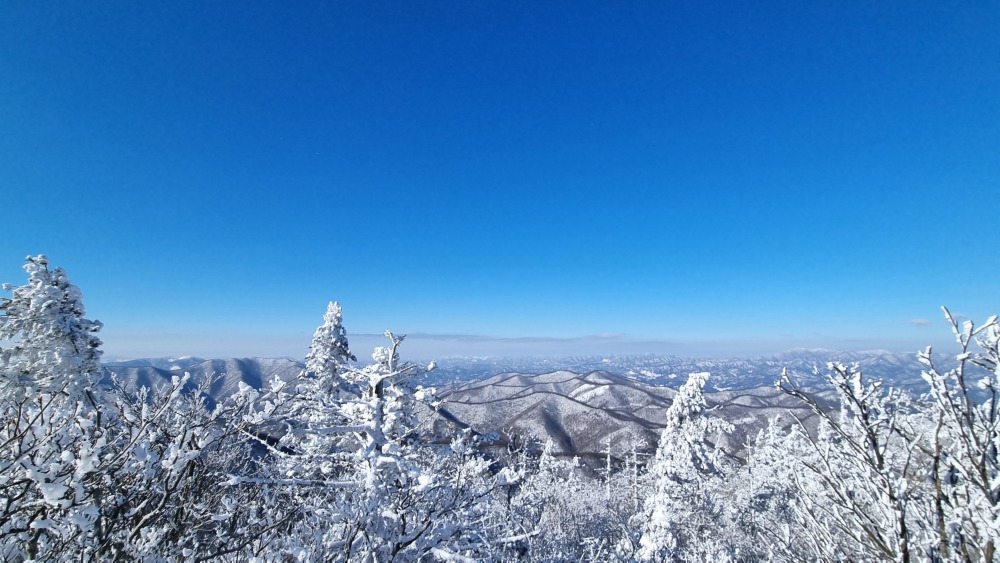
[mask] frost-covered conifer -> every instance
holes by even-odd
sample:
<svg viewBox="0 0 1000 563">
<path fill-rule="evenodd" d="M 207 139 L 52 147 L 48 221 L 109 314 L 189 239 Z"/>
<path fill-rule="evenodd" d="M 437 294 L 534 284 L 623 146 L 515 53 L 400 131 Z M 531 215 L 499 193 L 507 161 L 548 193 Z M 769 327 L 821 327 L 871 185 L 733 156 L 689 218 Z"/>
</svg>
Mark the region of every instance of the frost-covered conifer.
<svg viewBox="0 0 1000 563">
<path fill-rule="evenodd" d="M 60 268 L 49 271 L 47 257 L 40 255 L 27 257 L 28 284 L 19 287 L 5 286 L 13 295 L 0 301 L 0 341 L 9 341 L 7 348 L 0 348 L 0 520 L 0 559 L 50 557 L 79 530 L 89 528 L 99 517 L 99 508 L 93 502 L 90 480 L 107 444 L 98 407 L 99 395 L 94 388 L 100 377 L 100 342 L 95 335 L 102 325 L 84 318 L 81 293 Z"/>
<path fill-rule="evenodd" d="M 342 323 L 342 311 L 339 302 L 330 301 L 324 316 L 324 323 L 317 328 L 314 334 L 310 351 L 306 357 L 306 369 L 309 373 L 319 376 L 338 373 L 348 361 L 356 361 L 356 357 L 350 351 L 346 330 Z"/>
<path fill-rule="evenodd" d="M 707 413 L 707 405 L 702 391 L 709 373 L 693 373 L 679 389 L 666 413 L 666 425 L 662 433 L 656 453 L 649 469 L 652 480 L 652 491 L 645 504 L 645 522 L 640 543 L 639 558 L 646 560 L 718 558 L 727 556 L 724 547 L 704 542 L 711 539 L 707 532 L 715 527 L 715 520 L 720 512 L 716 488 L 724 478 L 719 441 L 721 434 L 732 431 L 732 425 Z"/>
<path fill-rule="evenodd" d="M 295 456 L 278 456 L 284 478 L 307 479 L 333 479 L 346 471 L 348 442 L 352 440 L 352 433 L 345 431 L 344 426 L 352 424 L 347 407 L 359 399 L 360 389 L 344 376 L 355 371 L 348 362 L 357 360 L 350 350 L 346 330 L 342 323 L 342 312 L 340 304 L 332 301 L 328 304 L 323 323 L 316 328 L 306 361 L 306 367 L 295 381 L 283 391 L 286 395 L 280 417 L 285 426 L 284 435 L 281 439 L 281 446 L 295 452 Z"/>
<path fill-rule="evenodd" d="M 29 274 L 28 284 L 16 287 L 4 283 L 4 289 L 12 290 L 12 297 L 0 299 L 0 342 L 7 341 L 12 342 L 5 348 L 0 346 L 0 386 L 15 388 L 25 384 L 40 390 L 59 392 L 78 397 L 87 389 L 92 388 L 100 379 L 100 340 L 95 336 L 102 326 L 100 322 L 86 319 L 80 290 L 70 282 L 63 268 L 49 269 L 49 261 L 45 255 L 27 256 L 24 268 Z"/>
<path fill-rule="evenodd" d="M 81 295 L 60 268 L 50 271 L 44 255 L 28 258 L 29 284 L 14 289 L 12 298 L 0 302 L 0 335 L 13 343 L 2 351 L 3 385 L 0 389 L 0 561 L 155 560 L 260 554 L 267 546 L 268 532 L 285 523 L 286 507 L 276 505 L 262 512 L 260 503 L 272 498 L 266 488 L 224 488 L 231 472 L 252 471 L 243 436 L 249 424 L 243 418 L 255 411 L 253 395 L 242 391 L 211 410 L 198 395 L 185 392 L 185 379 L 177 378 L 160 390 L 126 389 L 115 381 L 101 389 L 97 331 L 101 324 L 85 319 Z"/>
<path fill-rule="evenodd" d="M 316 331 L 307 371 L 285 394 L 285 433 L 273 455 L 271 483 L 284 487 L 290 503 L 303 507 L 281 550 L 283 556 L 301 560 L 414 561 L 434 555 L 439 558 L 472 556 L 484 549 L 483 536 L 473 532 L 481 523 L 485 498 L 495 485 L 485 461 L 459 442 L 445 449 L 422 443 L 418 430 L 417 403 L 433 404 L 433 390 L 413 386 L 409 380 L 422 371 L 416 366 L 399 362 L 398 348 L 404 338 L 386 331 L 390 346 L 375 348 L 372 364 L 362 367 L 352 365 L 338 305 L 331 304 L 322 327 Z"/>
</svg>

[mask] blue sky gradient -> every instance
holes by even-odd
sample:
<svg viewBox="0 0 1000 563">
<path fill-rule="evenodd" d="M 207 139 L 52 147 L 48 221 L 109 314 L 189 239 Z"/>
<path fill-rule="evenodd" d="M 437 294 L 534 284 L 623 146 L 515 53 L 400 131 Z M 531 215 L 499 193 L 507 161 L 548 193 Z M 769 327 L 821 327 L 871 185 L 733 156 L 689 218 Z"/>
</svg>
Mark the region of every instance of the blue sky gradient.
<svg viewBox="0 0 1000 563">
<path fill-rule="evenodd" d="M 341 300 L 349 334 L 416 333 L 407 351 L 412 355 L 621 353 L 638 351 L 721 356 L 774 352 L 796 346 L 908 350 L 949 340 L 938 305 L 978 320 L 998 311 L 996 225 L 1000 202 L 1000 9 L 996 2 L 571 2 L 344 2 L 330 3 L 122 2 L 6 3 L 0 6 L 0 184 L 4 196 L 0 280 L 23 284 L 22 257 L 46 252 L 83 290 L 90 315 L 104 321 L 107 355 L 303 356 L 328 299 Z"/>
</svg>

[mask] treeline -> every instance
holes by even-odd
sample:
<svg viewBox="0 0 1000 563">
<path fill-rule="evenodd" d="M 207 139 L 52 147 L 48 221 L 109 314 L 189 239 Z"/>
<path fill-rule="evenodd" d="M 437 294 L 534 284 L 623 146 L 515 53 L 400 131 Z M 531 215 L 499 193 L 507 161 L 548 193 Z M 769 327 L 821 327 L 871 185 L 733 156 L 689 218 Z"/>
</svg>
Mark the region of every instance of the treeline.
<svg viewBox="0 0 1000 563">
<path fill-rule="evenodd" d="M 1000 528 L 998 393 L 1000 386 L 1000 331 L 995 316 L 979 327 L 947 317 L 959 346 L 951 369 L 938 370 L 929 349 L 920 355 L 927 392 L 916 397 L 864 377 L 855 366 L 829 365 L 824 379 L 839 400 L 833 408 L 783 375 L 777 385 L 814 409 L 819 426 L 777 418 L 748 445 L 742 459 L 722 450 L 720 437 L 734 428 L 708 410 L 702 391 L 709 374 L 691 374 L 666 413 L 667 422 L 653 458 L 610 459 L 599 477 L 585 476 L 576 462 L 552 456 L 550 444 L 534 455 L 522 450 L 486 455 L 474 434 L 456 429 L 450 445 L 427 441 L 420 413 L 437 408 L 434 391 L 411 383 L 429 368 L 400 361 L 402 337 L 386 332 L 387 346 L 374 349 L 371 364 L 359 365 L 349 346 L 339 304 L 331 303 L 314 337 L 302 375 L 288 383 L 275 379 L 257 390 L 246 386 L 211 406 L 180 377 L 158 389 L 136 388 L 114 378 L 101 381 L 99 323 L 86 319 L 81 293 L 44 255 L 27 258 L 28 282 L 0 301 L 0 557 L 5 561 L 123 560 L 442 561 L 900 560 L 993 561 Z"/>
</svg>

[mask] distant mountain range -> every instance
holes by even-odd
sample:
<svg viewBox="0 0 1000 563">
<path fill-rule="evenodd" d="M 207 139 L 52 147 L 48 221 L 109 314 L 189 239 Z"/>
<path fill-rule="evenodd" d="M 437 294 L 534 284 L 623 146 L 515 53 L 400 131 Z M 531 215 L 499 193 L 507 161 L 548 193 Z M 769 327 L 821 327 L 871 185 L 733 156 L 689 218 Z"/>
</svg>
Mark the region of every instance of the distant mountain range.
<svg viewBox="0 0 1000 563">
<path fill-rule="evenodd" d="M 606 372 L 655 386 L 676 387 L 683 383 L 689 373 L 708 372 L 712 375 L 706 388 L 713 391 L 735 390 L 774 385 L 784 368 L 806 383 L 814 380 L 814 369 L 823 370 L 828 363 L 858 364 L 867 376 L 886 379 L 896 385 L 921 385 L 921 365 L 914 354 L 882 351 L 848 352 L 817 349 L 797 349 L 770 356 L 728 359 L 696 359 L 654 355 L 626 356 L 590 356 L 553 359 L 525 358 L 450 358 L 436 361 L 436 369 L 422 377 L 421 383 L 434 385 L 443 389 L 506 373 L 535 374 L 568 371 L 582 374 L 594 371 Z M 211 373 L 225 380 L 240 381 L 256 387 L 263 381 L 276 375 L 284 379 L 294 377 L 305 367 L 302 363 L 289 358 L 252 358 L 213 360 L 187 356 L 178 358 L 153 358 L 109 361 L 104 363 L 106 369 L 145 385 L 169 381 L 172 376 L 190 372 L 193 381 L 201 381 Z M 221 389 L 235 389 L 231 383 L 221 383 Z"/>
<path fill-rule="evenodd" d="M 441 360 L 436 369 L 421 377 L 421 384 L 435 386 L 444 403 L 437 414 L 426 413 L 429 425 L 442 437 L 450 434 L 455 425 L 473 430 L 501 447 L 516 442 L 553 440 L 556 453 L 595 460 L 610 449 L 616 458 L 634 450 L 649 453 L 655 446 L 676 388 L 694 371 L 711 373 L 705 394 L 713 413 L 737 425 L 737 431 L 726 437 L 728 451 L 738 453 L 751 435 L 755 434 L 773 415 L 784 414 L 806 420 L 813 416 L 798 402 L 773 386 L 784 368 L 806 387 L 819 382 L 814 370 L 824 370 L 827 362 L 858 364 L 869 377 L 879 377 L 896 386 L 922 390 L 921 367 L 914 355 L 879 351 L 854 353 L 823 350 L 794 350 L 773 356 L 747 359 L 688 359 L 664 356 L 579 357 L 556 360 L 470 358 Z M 258 388 L 275 377 L 289 382 L 301 373 L 305 365 L 289 358 L 208 359 L 184 357 L 140 359 L 104 363 L 108 378 L 113 373 L 128 385 L 155 387 L 168 384 L 172 377 L 190 373 L 189 390 L 212 380 L 204 391 L 210 403 L 228 396 L 242 383 Z"/>
<path fill-rule="evenodd" d="M 743 389 L 773 385 L 784 369 L 805 382 L 815 381 L 814 369 L 824 370 L 828 363 L 858 364 L 867 376 L 880 378 L 904 385 L 923 384 L 920 375 L 922 366 L 917 360 L 915 353 L 897 353 L 884 351 L 848 352 L 817 349 L 797 349 L 775 355 L 752 358 L 718 359 L 696 359 L 654 355 L 626 356 L 592 356 L 551 359 L 464 358 L 441 360 L 433 375 L 433 381 L 440 384 L 453 384 L 475 379 L 481 379 L 503 373 L 541 373 L 566 370 L 578 373 L 605 371 L 658 386 L 676 387 L 683 383 L 689 373 L 708 372 L 712 375 L 707 385 L 708 390 Z"/>
<path fill-rule="evenodd" d="M 258 389 L 275 377 L 288 381 L 296 377 L 304 367 L 301 363 L 285 358 L 204 359 L 194 357 L 141 359 L 104 363 L 105 377 L 109 379 L 113 373 L 124 383 L 140 387 L 155 388 L 168 385 L 173 377 L 191 374 L 186 388 L 192 390 L 200 387 L 206 382 L 211 382 L 204 393 L 211 403 L 237 391 L 240 382 Z"/>
</svg>

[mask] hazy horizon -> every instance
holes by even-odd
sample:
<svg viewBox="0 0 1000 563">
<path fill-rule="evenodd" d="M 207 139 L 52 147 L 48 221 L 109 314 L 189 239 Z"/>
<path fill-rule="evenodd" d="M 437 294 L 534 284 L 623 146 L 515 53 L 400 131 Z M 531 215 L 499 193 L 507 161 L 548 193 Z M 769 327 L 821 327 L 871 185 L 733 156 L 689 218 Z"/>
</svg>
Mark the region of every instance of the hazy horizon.
<svg viewBox="0 0 1000 563">
<path fill-rule="evenodd" d="M 496 337 L 480 335 L 453 335 L 409 333 L 401 349 L 403 359 L 424 361 L 469 358 L 529 358 L 559 360 L 563 358 L 587 356 L 628 356 L 657 355 L 696 359 L 727 359 L 763 357 L 798 351 L 874 352 L 915 353 L 932 345 L 936 352 L 949 352 L 953 343 L 948 338 L 947 328 L 943 320 L 939 327 L 943 333 L 921 342 L 893 341 L 874 342 L 827 339 L 817 335 L 810 339 L 766 342 L 680 341 L 653 341 L 636 339 L 626 335 L 591 335 L 574 338 L 528 337 Z M 297 335 L 277 335 L 265 341 L 258 342 L 232 335 L 149 335 L 130 341 L 126 334 L 124 341 L 105 341 L 105 361 L 119 361 L 148 358 L 177 358 L 190 356 L 208 359 L 253 357 L 303 360 L 308 350 L 311 335 L 301 333 Z M 385 345 L 386 340 L 383 334 L 349 334 L 352 351 L 363 362 L 368 361 L 372 348 Z M 157 348 L 148 348 L 148 341 L 157 342 Z M 110 336 L 116 340 L 119 335 L 111 331 Z M 102 332 L 102 339 L 110 335 Z"/>
</svg>

